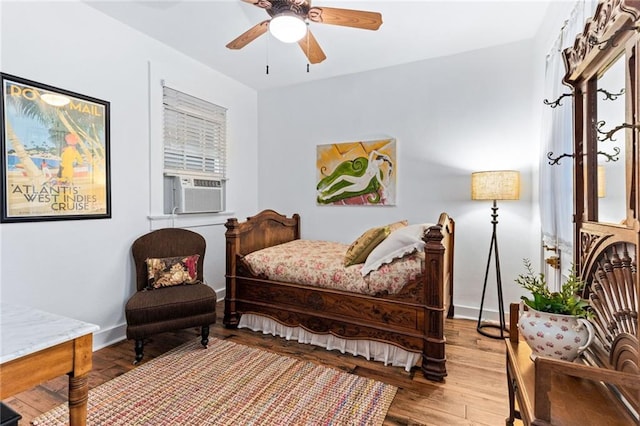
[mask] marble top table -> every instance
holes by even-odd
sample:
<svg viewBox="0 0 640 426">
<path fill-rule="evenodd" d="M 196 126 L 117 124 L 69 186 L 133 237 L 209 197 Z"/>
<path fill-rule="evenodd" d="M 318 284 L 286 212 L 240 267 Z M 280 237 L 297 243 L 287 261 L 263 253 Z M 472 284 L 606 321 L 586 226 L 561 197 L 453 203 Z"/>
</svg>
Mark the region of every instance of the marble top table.
<svg viewBox="0 0 640 426">
<path fill-rule="evenodd" d="M 96 325 L 84 322 L 24 306 L 0 303 L 0 400 L 33 387 L 40 383 L 65 374 L 69 375 L 69 399 L 70 425 L 86 425 L 86 406 L 88 395 L 88 375 L 92 367 L 92 334 L 100 328 Z"/>
</svg>

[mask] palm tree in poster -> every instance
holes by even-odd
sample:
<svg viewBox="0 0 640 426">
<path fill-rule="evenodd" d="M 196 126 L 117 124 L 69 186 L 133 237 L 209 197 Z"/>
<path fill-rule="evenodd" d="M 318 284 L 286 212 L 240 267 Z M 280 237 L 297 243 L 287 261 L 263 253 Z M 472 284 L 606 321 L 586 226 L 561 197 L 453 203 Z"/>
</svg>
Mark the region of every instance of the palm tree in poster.
<svg viewBox="0 0 640 426">
<path fill-rule="evenodd" d="M 37 93 L 37 96 L 6 95 L 8 110 L 10 107 L 11 114 L 7 114 L 6 127 L 8 141 L 21 162 L 24 173 L 30 178 L 34 178 L 42 174 L 38 167 L 30 157 L 27 150 L 12 126 L 12 119 L 27 118 L 39 123 L 43 128 L 48 129 L 51 140 L 55 141 L 57 152 L 61 152 L 64 147 L 64 137 L 60 137 L 58 133 L 72 133 L 79 139 L 78 148 L 86 162 L 91 165 L 93 170 L 103 176 L 94 176 L 94 179 L 104 177 L 106 154 L 103 141 L 104 137 L 104 112 L 102 107 L 80 101 L 76 103 L 72 102 L 66 107 L 51 106 L 43 100 L 39 91 L 29 87 L 31 93 Z M 8 84 L 20 86 L 14 93 L 22 93 L 26 87 L 12 82 Z M 8 93 L 14 92 L 8 89 Z"/>
<path fill-rule="evenodd" d="M 7 138 L 12 147 L 24 168 L 24 171 L 28 177 L 33 178 L 37 176 L 41 173 L 39 169 L 33 161 L 27 152 L 24 146 L 13 130 L 11 123 L 8 119 L 5 124 L 6 124 L 6 130 Z"/>
</svg>

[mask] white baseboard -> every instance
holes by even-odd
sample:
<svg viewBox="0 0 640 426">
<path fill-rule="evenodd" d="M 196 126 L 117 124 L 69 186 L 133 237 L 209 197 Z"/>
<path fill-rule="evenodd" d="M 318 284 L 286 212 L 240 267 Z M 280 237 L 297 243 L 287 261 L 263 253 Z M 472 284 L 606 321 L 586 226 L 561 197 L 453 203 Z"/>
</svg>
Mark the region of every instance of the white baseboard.
<svg viewBox="0 0 640 426">
<path fill-rule="evenodd" d="M 473 307 L 454 305 L 454 318 L 461 319 L 467 319 L 477 321 L 479 314 L 479 307 Z M 489 310 L 485 308 L 483 310 L 483 322 L 493 322 L 497 324 L 499 323 L 499 314 L 497 310 Z M 507 308 L 505 311 L 505 322 L 508 327 L 509 321 L 509 314 Z"/>
<path fill-rule="evenodd" d="M 114 326 L 108 329 L 101 329 L 93 335 L 93 352 L 98 350 L 116 343 L 126 339 L 126 323 Z M 132 352 L 133 350 L 133 342 L 132 344 Z"/>
</svg>

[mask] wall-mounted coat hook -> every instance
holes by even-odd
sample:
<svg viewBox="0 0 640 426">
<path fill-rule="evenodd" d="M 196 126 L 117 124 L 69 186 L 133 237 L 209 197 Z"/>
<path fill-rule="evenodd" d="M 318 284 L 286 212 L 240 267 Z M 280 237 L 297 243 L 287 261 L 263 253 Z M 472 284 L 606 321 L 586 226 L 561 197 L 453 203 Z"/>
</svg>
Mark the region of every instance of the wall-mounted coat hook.
<svg viewBox="0 0 640 426">
<path fill-rule="evenodd" d="M 547 157 L 549 161 L 549 165 L 560 165 L 560 160 L 563 158 L 568 157 L 573 158 L 576 156 L 573 154 L 567 154 L 567 153 L 559 155 L 559 156 L 554 158 L 553 156 L 553 152 L 548 152 Z"/>
<path fill-rule="evenodd" d="M 605 95 L 603 99 L 604 100 L 609 100 L 613 101 L 617 100 L 618 97 L 623 95 L 625 93 L 625 89 L 623 88 L 617 93 L 613 93 L 601 88 L 600 87 L 597 91 L 604 94 Z"/>
<path fill-rule="evenodd" d="M 553 152 L 548 152 L 547 157 L 549 161 L 549 165 L 560 165 L 560 160 L 566 157 L 575 158 L 575 154 L 569 154 L 565 153 L 560 155 L 557 157 L 553 157 Z M 613 147 L 614 154 L 610 154 L 602 151 L 598 151 L 597 154 L 605 157 L 607 162 L 613 161 L 614 162 L 618 160 L 620 152 L 620 148 L 616 147 Z"/>
<path fill-rule="evenodd" d="M 605 121 L 599 121 L 596 123 L 594 123 L 594 127 L 598 134 L 604 135 L 604 137 L 598 137 L 598 141 L 603 142 L 608 140 L 615 141 L 613 135 L 618 131 L 622 129 L 628 128 L 633 129 L 640 129 L 640 124 L 634 124 L 624 123 L 608 131 L 602 131 L 601 128 L 606 124 Z"/>
<path fill-rule="evenodd" d="M 615 101 L 617 98 L 625 93 L 625 89 L 623 88 L 617 93 L 613 93 L 601 88 L 596 90 L 605 95 L 604 100 L 610 100 Z M 543 102 L 546 105 L 550 106 L 551 108 L 555 108 L 562 105 L 561 100 L 566 97 L 571 97 L 574 95 L 571 93 L 564 93 L 558 97 L 555 101 L 549 101 L 548 99 L 544 99 Z"/>
<path fill-rule="evenodd" d="M 561 95 L 554 101 L 552 102 L 548 101 L 550 100 L 544 99 L 543 102 L 544 104 L 550 106 L 551 108 L 555 108 L 561 105 L 561 100 L 565 97 L 571 97 L 574 95 L 571 93 L 565 93 Z"/>
</svg>

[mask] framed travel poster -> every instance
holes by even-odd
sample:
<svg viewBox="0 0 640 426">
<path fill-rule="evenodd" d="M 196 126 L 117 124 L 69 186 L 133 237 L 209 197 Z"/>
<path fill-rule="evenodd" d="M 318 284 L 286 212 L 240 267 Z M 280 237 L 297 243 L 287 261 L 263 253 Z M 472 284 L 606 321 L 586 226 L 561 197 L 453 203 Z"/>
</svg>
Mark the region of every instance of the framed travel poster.
<svg viewBox="0 0 640 426">
<path fill-rule="evenodd" d="M 396 139 L 382 139 L 378 140 L 337 143 L 317 146 L 316 183 L 316 201 L 318 205 L 358 205 L 385 206 L 396 205 Z"/>
<path fill-rule="evenodd" d="M 109 102 L 6 74 L 0 73 L 0 80 L 2 88 L 0 103 L 0 124 L 2 199 L 1 222 L 13 222 L 111 218 L 110 187 Z"/>
</svg>

